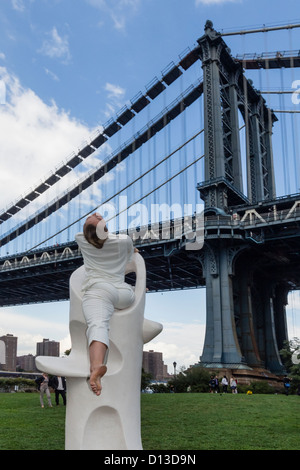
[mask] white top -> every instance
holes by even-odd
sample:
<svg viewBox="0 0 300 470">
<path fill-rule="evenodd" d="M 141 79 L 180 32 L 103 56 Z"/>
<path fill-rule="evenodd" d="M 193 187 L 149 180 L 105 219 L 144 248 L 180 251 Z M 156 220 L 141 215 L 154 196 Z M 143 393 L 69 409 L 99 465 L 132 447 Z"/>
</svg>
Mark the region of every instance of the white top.
<svg viewBox="0 0 300 470">
<path fill-rule="evenodd" d="M 125 269 L 127 264 L 131 259 L 133 252 L 133 244 L 131 238 L 126 235 L 117 235 L 109 233 L 108 237 L 100 250 L 85 240 L 84 234 L 81 232 L 75 235 L 75 239 L 81 251 L 83 257 L 86 274 L 86 278 L 83 283 L 82 290 L 86 290 L 96 282 L 107 282 L 116 285 L 124 284 L 127 286 L 124 281 L 125 275 Z"/>
</svg>

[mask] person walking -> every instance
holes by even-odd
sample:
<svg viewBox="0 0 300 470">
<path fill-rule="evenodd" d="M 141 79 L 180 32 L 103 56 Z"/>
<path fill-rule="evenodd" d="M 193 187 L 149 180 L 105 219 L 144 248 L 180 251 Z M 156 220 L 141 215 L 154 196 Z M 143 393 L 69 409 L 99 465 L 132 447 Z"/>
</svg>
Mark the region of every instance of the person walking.
<svg viewBox="0 0 300 470">
<path fill-rule="evenodd" d="M 36 380 L 37 385 L 40 392 L 40 403 L 42 408 L 44 408 L 44 394 L 46 394 L 47 399 L 49 408 L 50 407 L 52 407 L 51 396 L 49 388 L 49 379 L 48 374 L 44 373 L 43 372 L 42 377 Z"/>
</svg>

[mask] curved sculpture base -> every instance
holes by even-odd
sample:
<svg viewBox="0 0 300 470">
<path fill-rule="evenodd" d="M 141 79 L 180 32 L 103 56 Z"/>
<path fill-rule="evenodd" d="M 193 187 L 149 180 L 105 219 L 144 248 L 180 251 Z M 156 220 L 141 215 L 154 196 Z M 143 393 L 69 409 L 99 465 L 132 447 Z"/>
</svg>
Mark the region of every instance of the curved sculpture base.
<svg viewBox="0 0 300 470">
<path fill-rule="evenodd" d="M 82 300 L 81 287 L 84 276 L 84 267 L 77 269 L 72 275 L 70 281 L 70 330 L 72 345 L 70 356 L 63 358 L 41 356 L 36 358 L 36 364 L 39 370 L 55 375 L 65 376 L 67 381 L 67 396 L 65 442 L 65 450 L 142 450 L 140 427 L 140 393 L 143 344 L 149 341 L 159 334 L 162 330 L 161 324 L 144 319 L 146 280 L 145 264 L 141 256 L 135 253 L 131 264 L 127 268 L 127 272 L 136 272 L 135 300 L 132 306 L 123 310 L 116 310 L 111 318 L 110 327 L 110 346 L 107 358 L 107 374 L 101 379 L 102 387 L 102 392 L 100 396 L 96 396 L 90 389 L 88 380 L 89 374 L 89 354 L 86 336 L 86 326 L 82 310 Z"/>
</svg>

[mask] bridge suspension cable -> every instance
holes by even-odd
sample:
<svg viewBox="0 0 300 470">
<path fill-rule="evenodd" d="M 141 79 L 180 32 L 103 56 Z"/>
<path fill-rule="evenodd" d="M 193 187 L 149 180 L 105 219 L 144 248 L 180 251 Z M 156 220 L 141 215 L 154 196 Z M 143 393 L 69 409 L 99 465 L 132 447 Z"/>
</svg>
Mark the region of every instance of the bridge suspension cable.
<svg viewBox="0 0 300 470">
<path fill-rule="evenodd" d="M 286 113 L 295 114 L 300 113 L 300 110 L 292 110 L 276 109 L 278 110 L 273 110 L 274 113 Z"/>
<path fill-rule="evenodd" d="M 264 25 L 258 28 L 249 29 L 232 31 L 228 32 L 222 32 L 220 33 L 223 37 L 224 36 L 243 35 L 248 34 L 262 33 L 274 31 L 275 31 L 298 28 L 300 27 L 300 23 L 297 23 L 293 24 L 289 24 L 273 26 L 266 26 Z"/>
<path fill-rule="evenodd" d="M 203 82 L 198 80 L 167 107 L 155 118 L 147 123 L 142 129 L 110 155 L 94 170 L 87 173 L 84 177 L 54 200 L 40 209 L 33 215 L 4 234 L 0 238 L 0 247 L 22 234 L 58 210 L 100 179 L 154 136 L 170 122 L 180 114 L 203 93 Z M 172 63 L 162 73 L 162 79 L 155 78 L 146 88 L 146 94 L 139 93 L 131 102 L 131 106 L 124 106 L 117 115 L 103 126 L 103 131 L 92 138 L 90 143 L 84 147 L 76 154 L 72 154 L 71 158 L 51 176 L 53 184 L 60 180 L 111 137 L 119 131 L 153 100 L 182 74 L 182 70 L 187 70 L 199 57 L 199 51 L 196 47 L 182 55 L 180 62 L 176 64 Z M 299 51 L 290 50 L 276 53 L 248 54 L 237 56 L 236 60 L 247 68 L 259 69 L 280 68 L 287 66 L 300 66 L 300 58 Z M 43 188 L 37 186 L 30 194 L 0 215 L 0 225 L 13 215 L 35 199 L 50 187 L 50 180 L 43 182 Z M 300 27 L 300 23 L 291 25 L 280 25 L 252 30 L 237 31 L 232 33 L 225 33 L 220 35 L 243 34 L 272 31 L 280 29 L 291 29 Z M 293 115 L 299 114 L 299 110 L 278 109 L 274 111 L 272 107 L 272 112 L 279 113 L 289 113 Z M 106 200 L 107 202 L 139 180 L 143 181 L 141 176 Z M 75 224 L 85 216 L 82 216 L 73 223 L 37 245 L 38 246 Z M 143 173 L 144 176 L 165 160 L 163 159 L 148 171 Z M 286 93 L 297 93 L 297 91 L 281 91 L 277 94 L 282 95 Z M 259 93 L 275 94 L 275 91 L 265 91 Z M 271 60 L 274 66 L 270 68 Z M 287 155 L 286 151 L 281 153 Z"/>
<path fill-rule="evenodd" d="M 63 163 L 34 188 L 29 191 L 25 196 L 21 196 L 11 205 L 0 214 L 0 225 L 25 207 L 59 181 L 98 149 L 111 137 L 119 131 L 130 121 L 134 118 L 147 106 L 169 86 L 182 75 L 182 73 L 191 67 L 199 58 L 196 47 L 193 51 L 188 48 L 179 56 L 180 60 L 176 65 L 173 61 L 162 70 L 160 80 L 156 77 L 147 84 L 145 93 L 139 92 L 130 101 L 130 106 L 123 106 L 114 118 L 109 119 L 103 126 L 103 131 L 96 131 L 96 135 L 91 136 L 90 142 L 85 144 L 77 153 L 73 152 L 67 159 L 66 163 Z"/>
<path fill-rule="evenodd" d="M 28 230 L 68 203 L 85 189 L 89 187 L 132 153 L 136 151 L 141 145 L 150 139 L 180 114 L 196 100 L 203 93 L 203 82 L 198 80 L 192 85 L 166 108 L 155 118 L 116 151 L 97 167 L 97 169 L 67 191 L 60 197 L 38 211 L 25 221 L 19 224 L 0 238 L 0 246 L 3 246 Z"/>
<path fill-rule="evenodd" d="M 263 94 L 281 94 L 300 94 L 300 91 L 296 90 L 288 90 L 282 91 L 278 90 L 274 91 L 276 90 L 269 91 L 265 90 L 260 90 L 260 93 Z"/>
<path fill-rule="evenodd" d="M 122 188 L 99 205 L 98 205 L 65 227 L 33 247 L 28 250 L 27 253 L 35 249 L 68 229 L 72 226 L 76 224 L 101 207 L 108 203 L 123 192 L 143 178 L 152 171 L 156 169 L 160 165 L 166 161 L 176 153 L 178 152 L 202 133 L 205 130 L 203 129 L 194 135 L 183 144 L 177 148 L 163 159 L 145 172 Z M 117 217 L 123 212 L 128 210 L 128 209 L 141 201 L 158 190 L 159 189 L 185 171 L 205 156 L 202 155 L 181 170 L 165 181 L 157 186 L 152 190 L 145 194 L 141 197 L 133 202 L 128 206 L 121 211 L 120 211 L 111 218 L 106 220 L 107 223 Z"/>
</svg>

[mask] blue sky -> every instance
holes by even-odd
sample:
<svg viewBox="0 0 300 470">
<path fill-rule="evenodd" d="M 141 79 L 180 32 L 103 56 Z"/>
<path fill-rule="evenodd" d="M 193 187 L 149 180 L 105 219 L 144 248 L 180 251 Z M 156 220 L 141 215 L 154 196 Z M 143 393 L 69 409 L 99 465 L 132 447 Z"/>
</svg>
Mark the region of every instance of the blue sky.
<svg viewBox="0 0 300 470">
<path fill-rule="evenodd" d="M 188 47 L 192 47 L 203 33 L 204 25 L 207 19 L 212 20 L 216 30 L 225 32 L 256 27 L 300 23 L 297 0 L 275 1 L 259 0 L 2 0 L 0 10 L 0 80 L 6 84 L 6 103 L 0 105 L 0 163 L 1 207 L 5 207 L 62 161 L 140 91 L 172 61 L 178 62 L 178 56 Z M 146 316 L 164 323 L 165 330 L 150 346 L 162 352 L 171 373 L 173 361 L 186 366 L 197 361 L 202 350 L 205 325 L 205 290 L 147 295 Z M 68 344 L 68 303 L 62 303 L 57 306 L 47 305 L 0 309 L 0 334 L 13 333 L 19 337 L 18 354 L 35 353 L 35 342 L 44 337 L 62 341 L 62 351 Z M 230 36 L 225 39 L 234 55 L 255 52 L 298 49 L 300 29 L 288 31 L 242 36 Z M 291 87 L 293 80 L 300 79 L 299 71 L 288 72 L 267 75 L 257 72 L 248 73 L 257 87 Z M 269 95 L 265 99 L 274 109 L 282 104 L 277 97 Z M 278 124 L 274 138 L 278 140 L 278 148 L 284 148 L 279 131 L 283 129 Z M 297 297 L 294 301 L 293 316 L 299 307 Z M 288 97 L 284 105 L 291 110 L 293 105 Z M 291 178 L 290 191 L 295 193 L 297 189 Z M 280 190 L 283 194 L 286 189 L 280 180 Z M 279 174 L 284 162 L 278 161 Z M 196 70 L 194 80 L 201 71 L 200 66 Z M 284 124 L 289 128 L 290 120 Z"/>
</svg>

